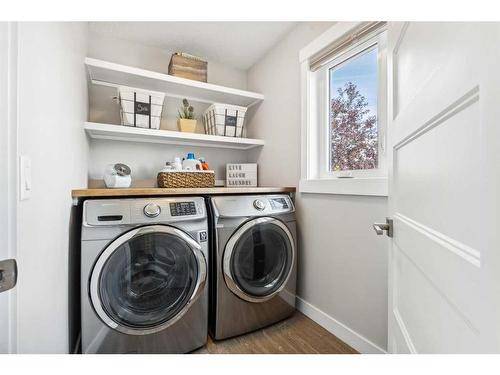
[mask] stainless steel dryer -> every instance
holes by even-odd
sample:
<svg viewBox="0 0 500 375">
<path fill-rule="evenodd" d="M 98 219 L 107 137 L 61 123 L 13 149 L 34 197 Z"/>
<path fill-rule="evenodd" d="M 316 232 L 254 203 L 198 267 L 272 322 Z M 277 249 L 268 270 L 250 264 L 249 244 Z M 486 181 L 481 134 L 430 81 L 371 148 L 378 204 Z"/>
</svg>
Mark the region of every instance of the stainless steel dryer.
<svg viewBox="0 0 500 375">
<path fill-rule="evenodd" d="M 186 353 L 204 345 L 207 339 L 208 309 L 208 290 L 206 286 L 208 251 L 208 228 L 204 198 L 190 197 L 186 198 L 155 198 L 86 200 L 83 207 L 81 254 L 81 303 L 82 353 Z"/>
<path fill-rule="evenodd" d="M 223 196 L 211 198 L 211 204 L 214 232 L 212 250 L 210 323 L 209 327 L 211 335 L 217 340 L 235 336 L 261 328 L 291 316 L 295 310 L 296 272 L 297 253 L 296 244 L 296 226 L 293 203 L 288 195 L 265 195 L 261 196 Z"/>
</svg>

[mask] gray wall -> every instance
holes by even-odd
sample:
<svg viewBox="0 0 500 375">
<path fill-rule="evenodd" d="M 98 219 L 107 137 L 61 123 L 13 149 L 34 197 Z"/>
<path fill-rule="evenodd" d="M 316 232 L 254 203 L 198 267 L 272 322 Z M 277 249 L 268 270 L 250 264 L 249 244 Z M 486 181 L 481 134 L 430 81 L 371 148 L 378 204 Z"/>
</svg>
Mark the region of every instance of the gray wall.
<svg viewBox="0 0 500 375">
<path fill-rule="evenodd" d="M 68 259 L 70 216 L 72 204 L 71 189 L 85 187 L 87 183 L 88 144 L 82 126 L 87 117 L 87 86 L 85 68 L 83 63 L 87 50 L 87 23 L 61 23 L 52 22 L 48 23 L 19 23 L 18 88 L 18 128 L 19 154 L 30 156 L 32 165 L 32 198 L 19 202 L 18 222 L 18 254 L 19 276 L 17 289 L 18 353 L 68 353 Z"/>
<path fill-rule="evenodd" d="M 379 197 L 304 194 L 297 193 L 296 202 L 297 207 L 300 249 L 298 291 L 301 303 L 311 305 L 317 314 L 326 313 L 332 326 L 343 324 L 367 340 L 385 350 L 387 339 L 387 243 L 384 238 L 375 236 L 371 228 L 372 222 L 383 220 L 387 212 L 387 199 Z M 254 114 L 249 128 L 249 136 L 266 139 L 266 145 L 261 152 L 254 155 L 259 164 L 259 183 L 263 185 L 285 185 L 298 186 L 300 175 L 300 75 L 298 51 L 333 24 L 330 23 L 301 23 L 260 61 L 248 71 L 248 89 L 264 93 L 265 100 Z"/>
</svg>

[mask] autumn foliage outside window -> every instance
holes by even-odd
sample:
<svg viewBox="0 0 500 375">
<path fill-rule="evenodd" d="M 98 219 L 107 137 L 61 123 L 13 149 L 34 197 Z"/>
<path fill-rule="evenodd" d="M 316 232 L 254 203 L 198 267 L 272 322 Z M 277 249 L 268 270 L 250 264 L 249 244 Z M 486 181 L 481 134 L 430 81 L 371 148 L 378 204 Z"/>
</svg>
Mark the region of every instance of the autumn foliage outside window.
<svg viewBox="0 0 500 375">
<path fill-rule="evenodd" d="M 378 85 L 377 68 L 377 47 L 375 46 L 335 67 L 330 69 L 329 127 L 330 141 L 330 162 L 329 171 L 357 170 L 376 169 L 378 165 L 378 140 L 377 117 L 377 89 Z"/>
</svg>

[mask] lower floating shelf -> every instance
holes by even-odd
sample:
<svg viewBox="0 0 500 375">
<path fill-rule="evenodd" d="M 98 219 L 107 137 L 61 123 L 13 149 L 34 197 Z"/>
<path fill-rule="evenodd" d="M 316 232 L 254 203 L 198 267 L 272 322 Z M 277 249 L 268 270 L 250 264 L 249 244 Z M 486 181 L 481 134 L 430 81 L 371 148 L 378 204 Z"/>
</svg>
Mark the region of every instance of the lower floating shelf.
<svg viewBox="0 0 500 375">
<path fill-rule="evenodd" d="M 86 122 L 84 128 L 88 135 L 94 139 L 105 139 L 122 141 L 180 145 L 206 147 L 224 148 L 246 150 L 263 146 L 265 141 L 257 139 L 218 136 L 195 133 L 189 133 L 165 130 L 160 130 L 148 129 L 100 123 Z"/>
</svg>

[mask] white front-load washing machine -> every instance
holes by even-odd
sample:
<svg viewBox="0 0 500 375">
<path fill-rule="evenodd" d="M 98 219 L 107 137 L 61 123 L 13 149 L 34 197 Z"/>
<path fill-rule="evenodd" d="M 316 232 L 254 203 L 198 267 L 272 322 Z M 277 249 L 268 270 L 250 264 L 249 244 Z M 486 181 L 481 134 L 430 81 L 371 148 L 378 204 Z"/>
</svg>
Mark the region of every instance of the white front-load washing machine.
<svg viewBox="0 0 500 375">
<path fill-rule="evenodd" d="M 255 195 L 249 196 L 220 196 L 212 197 L 210 206 L 213 231 L 211 251 L 212 266 L 211 271 L 210 317 L 209 330 L 214 339 L 218 340 L 246 333 L 269 325 L 291 316 L 295 310 L 297 249 L 296 240 L 296 222 L 293 203 L 289 195 Z"/>
<path fill-rule="evenodd" d="M 145 198 L 88 200 L 84 202 L 81 241 L 81 321 L 83 353 L 185 353 L 205 345 L 207 339 L 208 289 L 206 285 L 208 269 L 208 229 L 204 198 L 194 197 L 171 198 Z"/>
</svg>

